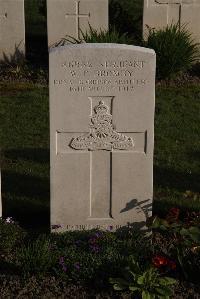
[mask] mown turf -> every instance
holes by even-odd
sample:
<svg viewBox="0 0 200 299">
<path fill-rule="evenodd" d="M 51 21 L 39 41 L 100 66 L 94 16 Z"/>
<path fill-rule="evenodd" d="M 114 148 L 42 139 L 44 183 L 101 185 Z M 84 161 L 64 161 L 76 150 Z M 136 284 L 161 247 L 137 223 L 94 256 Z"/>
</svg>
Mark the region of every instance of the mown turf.
<svg viewBox="0 0 200 299">
<path fill-rule="evenodd" d="M 50 200 L 49 187 L 49 144 L 48 87 L 29 84 L 19 84 L 1 84 L 0 116 L 0 141 L 2 152 L 2 187 L 4 216 L 12 216 L 22 224 L 30 228 L 49 227 L 49 204 Z M 162 215 L 172 206 L 178 206 L 183 209 L 199 210 L 200 204 L 199 190 L 200 174 L 200 143 L 199 139 L 200 125 L 200 85 L 182 88 L 157 88 L 156 103 L 155 134 L 154 182 L 154 213 Z"/>
<path fill-rule="evenodd" d="M 2 150 L 2 180 L 4 216 L 12 215 L 22 223 L 31 227 L 42 226 L 43 224 L 48 225 L 49 211 L 49 129 L 48 106 L 48 92 L 46 87 L 37 87 L 29 85 L 19 84 L 13 84 L 4 87 L 1 93 L 0 112 L 0 142 Z"/>
<path fill-rule="evenodd" d="M 190 209 L 199 210 L 199 206 L 200 198 L 199 194 L 200 182 L 200 140 L 199 136 L 200 130 L 200 86 L 193 86 L 185 88 L 157 88 L 156 105 L 155 134 L 154 178 L 155 193 L 155 212 L 162 210 L 163 212 L 170 206 L 175 205 L 184 209 Z"/>
</svg>

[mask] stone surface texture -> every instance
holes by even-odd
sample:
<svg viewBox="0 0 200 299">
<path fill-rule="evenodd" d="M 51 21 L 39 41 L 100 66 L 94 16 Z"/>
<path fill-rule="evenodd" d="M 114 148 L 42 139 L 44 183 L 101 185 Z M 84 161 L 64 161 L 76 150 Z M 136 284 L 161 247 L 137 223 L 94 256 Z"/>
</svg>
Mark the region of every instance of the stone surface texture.
<svg viewBox="0 0 200 299">
<path fill-rule="evenodd" d="M 90 229 L 95 228 L 106 229 L 110 227 L 114 230 L 128 224 L 133 225 L 139 229 L 144 228 L 147 215 L 151 215 L 153 187 L 153 160 L 154 128 L 155 74 L 156 58 L 153 50 L 133 46 L 110 44 L 82 44 L 57 47 L 50 50 L 50 143 L 51 153 L 51 225 L 61 225 L 60 231 Z"/>
<path fill-rule="evenodd" d="M 89 23 L 94 29 L 101 30 L 108 30 L 108 0 L 48 0 L 47 3 L 48 30 L 48 43 L 49 47 L 60 41 L 63 38 L 67 36 L 65 35 L 71 36 L 76 39 L 80 39 L 82 35 L 81 36 L 81 31 L 84 32 L 88 31 L 89 27 Z"/>
<path fill-rule="evenodd" d="M 191 32 L 196 42 L 200 42 L 200 0 L 144 0 L 143 26 L 143 33 L 145 40 L 148 35 L 148 31 L 146 25 L 152 28 L 160 29 L 166 27 L 167 25 L 179 23 L 179 25 L 186 25 L 188 30 Z"/>
<path fill-rule="evenodd" d="M 25 31 L 24 8 L 24 0 L 0 0 L 0 61 L 14 61 L 23 59 L 25 54 Z"/>
</svg>

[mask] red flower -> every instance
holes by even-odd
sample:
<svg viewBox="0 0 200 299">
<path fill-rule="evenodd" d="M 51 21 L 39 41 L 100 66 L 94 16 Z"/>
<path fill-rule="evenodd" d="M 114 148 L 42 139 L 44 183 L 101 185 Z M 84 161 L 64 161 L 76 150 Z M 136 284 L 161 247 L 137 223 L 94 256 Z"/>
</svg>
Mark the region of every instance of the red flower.
<svg viewBox="0 0 200 299">
<path fill-rule="evenodd" d="M 162 256 L 155 256 L 152 260 L 153 265 L 158 268 L 164 266 L 166 266 L 168 262 L 168 259 Z"/>
<path fill-rule="evenodd" d="M 176 263 L 173 261 L 168 259 L 168 258 L 161 256 L 156 256 L 152 258 L 152 262 L 155 267 L 159 268 L 164 267 L 168 267 L 173 270 L 176 269 Z"/>
<path fill-rule="evenodd" d="M 166 220 L 169 222 L 174 223 L 172 222 L 177 222 L 179 218 L 180 213 L 180 209 L 178 208 L 174 208 L 176 207 L 172 208 L 171 208 L 168 213 L 166 217 Z"/>
</svg>

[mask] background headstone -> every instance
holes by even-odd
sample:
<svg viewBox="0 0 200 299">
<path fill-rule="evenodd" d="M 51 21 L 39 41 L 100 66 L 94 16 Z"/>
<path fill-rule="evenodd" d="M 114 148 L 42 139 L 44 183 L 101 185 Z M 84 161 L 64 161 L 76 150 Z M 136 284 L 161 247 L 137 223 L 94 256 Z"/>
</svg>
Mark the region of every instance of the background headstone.
<svg viewBox="0 0 200 299">
<path fill-rule="evenodd" d="M 50 109 L 51 161 L 51 225 L 62 225 L 62 230 L 66 230 L 99 228 L 103 229 L 111 226 L 115 229 L 130 223 L 141 228 L 145 226 L 146 217 L 151 210 L 153 187 L 153 160 L 154 108 L 155 68 L 155 54 L 153 50 L 132 46 L 109 44 L 81 44 L 54 48 L 50 49 Z"/>
<path fill-rule="evenodd" d="M 11 62 L 18 61 L 23 59 L 25 54 L 25 31 L 24 8 L 24 0 L 0 0 L 0 62 L 8 61 Z"/>
<path fill-rule="evenodd" d="M 179 25 L 187 25 L 187 29 L 193 34 L 193 38 L 198 42 L 200 42 L 200 0 L 144 0 L 143 28 L 144 39 L 147 37 L 148 31 L 146 25 L 150 26 L 149 27 L 158 29 L 166 27 L 168 25 L 179 23 Z"/>
<path fill-rule="evenodd" d="M 98 29 L 107 30 L 108 28 L 108 0 L 48 0 L 47 3 L 48 30 L 48 45 L 51 46 L 55 43 L 59 42 L 63 38 L 67 35 L 71 36 L 77 39 L 81 39 L 81 31 L 86 32 L 89 28 L 89 24 L 95 29 L 100 30 Z"/>
</svg>

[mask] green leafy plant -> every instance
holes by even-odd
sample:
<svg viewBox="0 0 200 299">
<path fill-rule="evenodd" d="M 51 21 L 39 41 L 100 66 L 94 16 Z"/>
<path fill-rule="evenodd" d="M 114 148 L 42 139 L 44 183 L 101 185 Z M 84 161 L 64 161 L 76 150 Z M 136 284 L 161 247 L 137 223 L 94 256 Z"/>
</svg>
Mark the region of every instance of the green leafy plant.
<svg viewBox="0 0 200 299">
<path fill-rule="evenodd" d="M 149 28 L 148 37 L 146 42 L 144 42 L 144 46 L 155 50 L 157 57 L 157 79 L 163 79 L 175 77 L 179 72 L 183 72 L 187 70 L 192 68 L 192 65 L 196 62 L 199 57 L 199 49 L 198 45 L 193 40 L 191 35 L 185 26 L 179 27 L 179 24 L 173 24 L 168 26 L 164 29 L 154 30 L 156 29 Z"/>
<path fill-rule="evenodd" d="M 178 223 L 174 222 L 175 223 L 169 223 L 167 220 L 159 218 L 160 217 L 155 217 L 152 223 L 151 228 L 154 229 L 159 229 L 165 231 L 167 231 L 168 234 L 173 234 L 176 239 L 180 241 L 181 240 L 187 246 L 193 245 L 195 241 L 196 246 L 197 245 L 200 245 L 200 228 L 195 226 L 188 226 L 190 227 L 185 226 L 180 220 Z"/>
<path fill-rule="evenodd" d="M 132 292 L 136 294 L 141 295 L 142 299 L 152 299 L 161 298 L 166 299 L 173 294 L 171 287 L 173 285 L 177 282 L 175 279 L 165 276 L 162 277 L 159 273 L 157 269 L 151 267 L 145 270 L 142 270 L 138 262 L 132 257 L 130 257 L 130 261 L 128 267 L 125 268 L 122 273 L 123 277 L 121 278 L 110 278 L 110 282 L 113 286 L 114 290 L 119 291 L 128 289 Z"/>
<path fill-rule="evenodd" d="M 116 27 L 111 28 L 109 31 L 101 30 L 100 31 L 93 29 L 90 25 L 90 30 L 85 33 L 82 32 L 83 41 L 87 43 L 113 43 L 126 44 L 130 44 L 134 41 L 129 37 L 127 35 L 127 33 L 120 33 L 114 28 Z"/>
<path fill-rule="evenodd" d="M 33 241 L 28 243 L 27 245 L 23 245 L 17 252 L 17 259 L 22 272 L 26 275 L 27 274 L 43 274 L 49 271 L 53 265 L 55 265 L 57 258 L 56 254 L 54 253 L 54 249 L 51 244 L 50 240 L 45 236 L 41 235 L 37 239 Z"/>
<path fill-rule="evenodd" d="M 103 30 L 99 30 L 93 29 L 89 24 L 89 30 L 85 33 L 81 31 L 81 36 L 82 34 L 81 40 L 79 40 L 69 36 L 67 36 L 60 41 L 60 42 L 55 45 L 58 46 L 63 45 L 66 43 L 71 43 L 76 44 L 84 42 L 87 43 L 110 43 L 127 44 L 131 44 L 133 43 L 133 39 L 129 37 L 128 37 L 127 33 L 119 33 L 114 27 L 110 30 L 109 31 Z"/>
<path fill-rule="evenodd" d="M 169 249 L 169 253 L 171 253 L 178 261 L 184 275 L 186 279 L 193 279 L 195 280 L 200 276 L 196 274 L 198 273 L 200 274 L 199 268 L 200 270 L 200 228 L 197 226 L 188 226 L 187 222 L 186 225 L 180 221 L 170 223 L 166 220 L 155 217 L 151 226 L 152 229 L 160 230 L 168 235 L 168 238 L 172 239 L 173 241 Z"/>
</svg>

